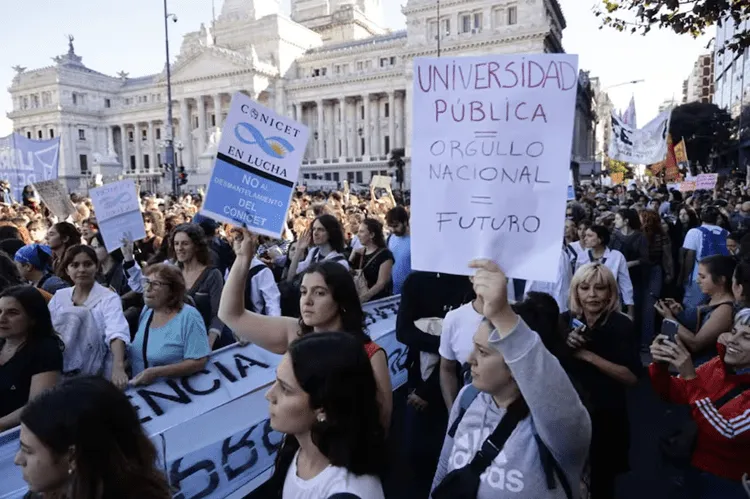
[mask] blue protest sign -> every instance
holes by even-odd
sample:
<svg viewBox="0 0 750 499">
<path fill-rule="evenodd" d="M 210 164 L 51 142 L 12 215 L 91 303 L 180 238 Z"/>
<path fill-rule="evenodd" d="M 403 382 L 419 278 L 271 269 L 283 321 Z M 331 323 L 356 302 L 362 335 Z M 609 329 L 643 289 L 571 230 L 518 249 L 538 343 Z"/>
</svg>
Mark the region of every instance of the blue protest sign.
<svg viewBox="0 0 750 499">
<path fill-rule="evenodd" d="M 60 143 L 60 138 L 45 140 L 33 140 L 16 133 L 0 138 L 0 180 L 7 180 L 10 184 L 15 201 L 20 203 L 22 199 L 22 193 L 24 186 L 35 183 L 57 178 L 58 170 Z"/>
<path fill-rule="evenodd" d="M 223 129 L 214 167 L 201 212 L 204 216 L 235 225 L 246 225 L 248 229 L 258 234 L 276 237 L 280 237 L 309 136 L 308 128 L 261 105 L 240 93 L 233 95 L 231 108 Z"/>
</svg>

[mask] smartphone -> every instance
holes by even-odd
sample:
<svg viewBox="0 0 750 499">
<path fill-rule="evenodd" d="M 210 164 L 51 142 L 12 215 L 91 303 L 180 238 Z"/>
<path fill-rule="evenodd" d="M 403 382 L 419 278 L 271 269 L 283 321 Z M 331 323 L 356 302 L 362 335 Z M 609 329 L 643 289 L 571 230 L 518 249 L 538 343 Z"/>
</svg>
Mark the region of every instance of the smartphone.
<svg viewBox="0 0 750 499">
<path fill-rule="evenodd" d="M 572 329 L 576 329 L 581 327 L 585 327 L 585 324 L 584 324 L 579 320 L 576 318 L 572 318 L 571 321 L 571 327 Z"/>
<path fill-rule="evenodd" d="M 663 319 L 661 327 L 661 334 L 667 336 L 670 342 L 676 343 L 676 338 L 679 327 L 679 323 L 674 320 L 670 319 Z"/>
<path fill-rule="evenodd" d="M 571 330 L 579 329 L 580 334 L 584 336 L 588 335 L 587 334 L 587 327 L 584 323 L 579 320 L 575 318 L 571 318 Z"/>
</svg>

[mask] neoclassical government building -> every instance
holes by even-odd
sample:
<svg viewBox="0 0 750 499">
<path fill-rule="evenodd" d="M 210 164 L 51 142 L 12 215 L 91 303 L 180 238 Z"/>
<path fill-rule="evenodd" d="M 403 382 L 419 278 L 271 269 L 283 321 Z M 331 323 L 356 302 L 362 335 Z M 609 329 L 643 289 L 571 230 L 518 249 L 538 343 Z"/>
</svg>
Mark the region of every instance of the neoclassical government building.
<svg viewBox="0 0 750 499">
<path fill-rule="evenodd" d="M 422 56 L 451 56 L 514 53 L 562 52 L 562 32 L 566 24 L 557 0 L 417 0 L 408 0 L 402 8 L 407 29 L 399 31 L 384 30 L 381 0 L 291 0 L 291 15 L 283 13 L 278 0 L 225 0 L 215 21 L 185 36 L 171 70 L 174 135 L 179 148 L 178 161 L 187 168 L 193 187 L 207 182 L 222 127 L 233 93 L 240 92 L 311 127 L 311 137 L 301 170 L 303 178 L 367 185 L 372 175 L 386 172 L 390 150 L 405 147 L 408 162 L 413 117 L 411 112 L 412 58 Z M 166 132 L 167 71 L 147 76 L 106 75 L 86 67 L 71 38 L 67 53 L 56 57 L 50 67 L 31 70 L 18 66 L 10 88 L 14 109 L 8 113 L 15 131 L 31 138 L 61 137 L 62 147 L 59 175 L 72 191 L 86 190 L 97 173 L 106 179 L 121 176 L 135 178 L 150 189 L 168 190 L 169 180 L 163 180 L 162 156 Z M 593 96 L 586 72 L 581 73 L 572 162 L 593 159 L 595 119 Z"/>
</svg>

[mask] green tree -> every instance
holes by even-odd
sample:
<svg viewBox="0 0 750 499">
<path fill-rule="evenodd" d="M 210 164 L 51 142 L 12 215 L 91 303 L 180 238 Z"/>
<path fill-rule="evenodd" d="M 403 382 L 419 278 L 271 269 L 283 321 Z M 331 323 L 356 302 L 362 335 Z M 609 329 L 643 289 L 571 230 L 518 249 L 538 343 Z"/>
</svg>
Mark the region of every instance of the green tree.
<svg viewBox="0 0 750 499">
<path fill-rule="evenodd" d="M 595 7 L 594 12 L 602 20 L 602 26 L 608 26 L 621 31 L 628 31 L 635 33 L 647 34 L 654 26 L 673 30 L 676 34 L 686 34 L 697 37 L 707 32 L 708 28 L 716 24 L 720 26 L 725 22 L 732 22 L 738 27 L 750 15 L 750 2 L 746 0 L 600 0 L 600 4 Z M 750 30 L 737 30 L 733 38 L 728 39 L 720 51 L 728 50 L 738 54 L 750 45 Z"/>
<path fill-rule="evenodd" d="M 684 138 L 688 157 L 693 162 L 697 162 L 705 168 L 709 165 L 709 161 L 712 156 L 722 153 L 733 145 L 734 124 L 729 112 L 711 103 L 693 102 L 676 107 L 672 112 L 670 126 L 670 132 L 675 145 Z"/>
<path fill-rule="evenodd" d="M 628 167 L 628 163 L 610 158 L 606 158 L 605 162 L 605 166 L 611 176 L 612 173 L 624 173 L 623 178 L 632 178 L 633 174 L 632 170 Z"/>
</svg>

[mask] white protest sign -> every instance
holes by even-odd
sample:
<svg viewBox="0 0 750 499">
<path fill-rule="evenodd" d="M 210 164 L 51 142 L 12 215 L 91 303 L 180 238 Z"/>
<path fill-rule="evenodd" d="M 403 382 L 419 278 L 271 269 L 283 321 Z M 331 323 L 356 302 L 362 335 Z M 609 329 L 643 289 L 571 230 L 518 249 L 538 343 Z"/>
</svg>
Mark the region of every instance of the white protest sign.
<svg viewBox="0 0 750 499">
<path fill-rule="evenodd" d="M 578 75 L 578 56 L 561 54 L 521 55 L 517 54 L 459 58 L 417 58 L 414 63 L 414 106 L 415 125 L 412 146 L 412 268 L 418 270 L 467 275 L 473 273 L 466 264 L 474 258 L 488 258 L 497 262 L 510 277 L 544 281 L 556 281 L 563 235 Z"/>
<path fill-rule="evenodd" d="M 64 220 L 72 214 L 76 212 L 76 210 L 70 199 L 67 191 L 58 180 L 49 180 L 41 182 L 35 183 L 32 185 L 41 198 L 41 199 L 51 212 L 60 220 Z"/>
<path fill-rule="evenodd" d="M 377 175 L 373 175 L 370 186 L 376 188 L 381 188 L 386 189 L 392 187 L 392 178 L 389 176 Z"/>
<path fill-rule="evenodd" d="M 696 179 L 696 190 L 713 190 L 717 184 L 718 178 L 718 174 L 714 173 L 712 174 L 699 174 Z"/>
<path fill-rule="evenodd" d="M 121 247 L 124 238 L 136 241 L 145 238 L 146 234 L 135 184 L 133 180 L 123 180 L 90 190 L 89 194 L 94 205 L 95 215 L 108 252 L 112 252 Z"/>
<path fill-rule="evenodd" d="M 337 190 L 338 186 L 338 182 L 333 180 L 309 179 L 304 181 L 304 182 L 308 189 L 313 190 L 324 190 L 333 191 Z"/>
<path fill-rule="evenodd" d="M 237 92 L 233 97 L 230 111 L 223 129 L 211 178 L 207 188 L 201 214 L 226 223 L 245 226 L 257 234 L 280 238 L 309 135 L 308 128 L 259 104 L 243 94 Z"/>
</svg>

